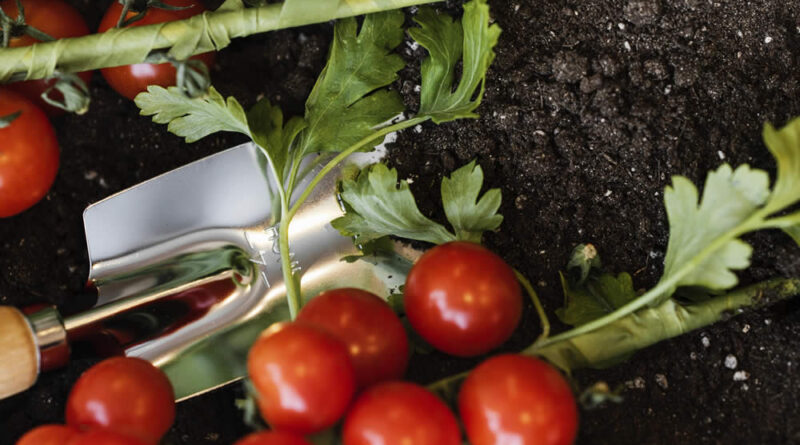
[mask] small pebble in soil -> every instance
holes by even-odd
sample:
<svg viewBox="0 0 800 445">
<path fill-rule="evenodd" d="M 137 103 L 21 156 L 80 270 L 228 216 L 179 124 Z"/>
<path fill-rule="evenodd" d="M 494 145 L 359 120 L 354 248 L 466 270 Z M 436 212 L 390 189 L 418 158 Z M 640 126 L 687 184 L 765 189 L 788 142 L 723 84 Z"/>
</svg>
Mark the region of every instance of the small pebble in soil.
<svg viewBox="0 0 800 445">
<path fill-rule="evenodd" d="M 704 347 L 707 348 L 710 346 L 710 340 L 707 336 L 703 336 L 701 339 L 701 342 Z"/>
<path fill-rule="evenodd" d="M 764 320 L 765 325 L 769 326 L 770 324 L 771 326 L 772 320 L 768 318 Z"/>
<path fill-rule="evenodd" d="M 742 370 L 738 371 L 736 371 L 733 375 L 733 380 L 736 381 L 744 381 L 748 380 L 750 376 L 749 372 Z"/>
<path fill-rule="evenodd" d="M 729 369 L 736 369 L 738 362 L 737 358 L 733 355 L 729 354 L 725 357 L 724 362 L 724 366 Z"/>
<path fill-rule="evenodd" d="M 692 360 L 696 360 L 697 358 L 698 357 L 696 352 L 691 352 L 690 355 L 690 359 Z"/>
<path fill-rule="evenodd" d="M 742 329 L 742 333 L 748 333 L 750 331 L 751 327 L 749 324 L 745 324 Z"/>
<path fill-rule="evenodd" d="M 655 374 L 655 380 L 659 387 L 660 387 L 665 390 L 668 389 L 668 381 L 665 375 L 663 374 Z"/>
</svg>

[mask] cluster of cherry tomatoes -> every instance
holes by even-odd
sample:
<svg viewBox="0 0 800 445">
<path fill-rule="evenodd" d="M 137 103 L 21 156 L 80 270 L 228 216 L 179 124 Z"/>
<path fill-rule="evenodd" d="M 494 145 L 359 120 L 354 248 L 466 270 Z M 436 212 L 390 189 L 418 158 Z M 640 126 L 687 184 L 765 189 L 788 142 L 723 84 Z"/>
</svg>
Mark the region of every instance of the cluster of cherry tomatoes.
<svg viewBox="0 0 800 445">
<path fill-rule="evenodd" d="M 320 294 L 301 309 L 295 322 L 275 325 L 264 332 L 249 352 L 248 371 L 258 393 L 258 404 L 263 418 L 274 430 L 298 435 L 289 443 L 306 444 L 301 437 L 332 427 L 342 419 L 342 444 L 347 445 L 459 445 L 462 441 L 458 420 L 444 402 L 420 385 L 399 381 L 405 371 L 408 342 L 402 323 L 386 302 L 374 295 L 355 289 L 338 289 Z M 424 340 L 443 352 L 464 357 L 485 354 L 506 341 L 517 326 L 522 310 L 521 290 L 513 271 L 501 258 L 480 245 L 467 242 L 452 242 L 432 248 L 415 263 L 407 278 L 404 293 L 404 309 L 410 325 Z M 458 412 L 471 445 L 526 444 L 566 445 L 573 442 L 577 427 L 577 411 L 570 387 L 556 370 L 539 359 L 504 353 L 486 360 L 467 377 L 458 395 Z M 282 442 L 254 440 L 237 445 L 268 445 Z"/>
<path fill-rule="evenodd" d="M 271 430 L 248 435 L 234 445 L 310 445 L 307 436 L 340 425 L 342 445 L 462 445 L 461 424 L 449 406 L 423 386 L 402 381 L 409 358 L 409 343 L 405 327 L 392 308 L 381 298 L 360 289 L 345 288 L 323 292 L 304 305 L 294 322 L 276 324 L 266 329 L 253 345 L 248 356 L 248 372 L 256 390 L 258 409 Z M 512 270 L 501 258 L 479 244 L 454 242 L 432 248 L 415 263 L 405 283 L 405 312 L 415 332 L 438 349 L 463 357 L 487 353 L 507 340 L 519 321 L 523 298 Z M 467 438 L 472 445 L 570 445 L 577 432 L 577 409 L 570 387 L 557 370 L 539 359 L 512 354 L 499 354 L 488 359 L 471 372 L 460 388 L 456 405 Z M 89 369 L 76 383 L 67 401 L 66 425 L 46 425 L 30 431 L 16 445 L 155 445 L 168 430 L 176 415 L 172 389 L 162 372 L 148 363 L 134 358 L 111 358 Z"/>
<path fill-rule="evenodd" d="M 0 121 L 6 121 L 0 128 L 0 217 L 13 216 L 31 207 L 44 197 L 55 179 L 59 163 L 59 149 L 55 133 L 47 117 L 60 115 L 63 111 L 46 103 L 42 97 L 55 83 L 55 79 L 18 82 L 0 87 Z M 60 0 L 21 0 L 25 24 L 55 39 L 83 36 L 89 33 L 89 28 L 81 16 L 74 8 Z M 150 85 L 170 86 L 175 84 L 176 70 L 170 63 L 156 65 L 142 64 L 102 69 L 101 73 L 111 87 L 125 97 L 132 99 Z M 180 9 L 149 9 L 143 17 L 127 26 L 140 26 L 188 18 L 205 10 L 200 0 L 165 0 L 161 2 Z M 105 32 L 115 26 L 122 12 L 122 5 L 114 0 L 101 22 L 97 32 Z M 12 26 L 9 47 L 19 47 L 35 44 L 38 40 Z M 17 0 L 1 0 L 0 7 L 10 17 L 15 20 L 19 15 Z M 195 56 L 209 67 L 213 63 L 214 53 Z M 78 75 L 87 84 L 91 78 L 91 72 L 85 72 Z M 49 92 L 50 97 L 58 100 L 59 92 Z M 128 16 L 133 16 L 137 12 L 129 11 Z"/>
</svg>

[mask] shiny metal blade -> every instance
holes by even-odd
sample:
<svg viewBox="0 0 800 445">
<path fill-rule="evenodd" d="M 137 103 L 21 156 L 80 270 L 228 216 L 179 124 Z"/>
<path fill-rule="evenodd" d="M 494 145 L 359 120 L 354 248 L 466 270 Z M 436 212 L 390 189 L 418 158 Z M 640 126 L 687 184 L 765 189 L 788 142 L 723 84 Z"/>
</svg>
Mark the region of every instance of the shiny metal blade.
<svg viewBox="0 0 800 445">
<path fill-rule="evenodd" d="M 97 286 L 100 296 L 94 309 L 65 320 L 71 338 L 112 337 L 128 355 L 148 359 L 164 370 L 172 382 L 179 401 L 245 376 L 247 350 L 261 331 L 273 323 L 288 318 L 270 196 L 272 185 L 264 173 L 265 160 L 256 146 L 247 143 L 182 167 L 112 196 L 86 209 L 84 218 L 90 261 L 90 280 Z M 341 236 L 328 223 L 342 213 L 335 194 L 336 173 L 323 180 L 292 221 L 290 235 L 294 265 L 303 271 L 302 287 L 305 298 L 314 295 L 324 288 L 349 286 L 363 288 L 384 296 L 401 284 L 415 251 L 351 263 L 341 261 L 342 257 L 357 254 L 350 239 Z M 377 160 L 376 156 L 362 156 L 354 161 L 361 163 Z"/>
</svg>

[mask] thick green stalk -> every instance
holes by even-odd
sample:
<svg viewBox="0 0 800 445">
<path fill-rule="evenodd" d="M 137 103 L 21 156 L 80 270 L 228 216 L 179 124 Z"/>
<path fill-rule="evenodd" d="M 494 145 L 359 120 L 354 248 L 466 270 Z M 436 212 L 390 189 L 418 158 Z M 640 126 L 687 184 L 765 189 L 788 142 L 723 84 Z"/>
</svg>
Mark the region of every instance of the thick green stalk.
<svg viewBox="0 0 800 445">
<path fill-rule="evenodd" d="M 319 3 L 319 8 L 307 8 L 303 11 L 297 11 L 301 7 L 310 5 L 309 1 L 286 0 L 287 2 L 251 8 L 227 8 L 213 12 L 208 12 L 184 20 L 144 26 L 112 29 L 104 33 L 65 39 L 22 47 L 0 49 L 0 83 L 50 77 L 55 71 L 66 72 L 77 72 L 143 62 L 147 56 L 156 51 L 168 51 L 177 59 L 186 59 L 190 55 L 219 50 L 227 46 L 232 39 L 274 30 L 325 22 L 332 19 L 355 16 L 433 2 L 439 0 L 359 0 L 339 1 L 331 8 L 332 0 Z M 284 6 L 290 2 L 292 7 L 284 11 Z"/>
<path fill-rule="evenodd" d="M 800 278 L 774 279 L 732 291 L 727 294 L 713 298 L 701 303 L 681 305 L 671 298 L 655 308 L 645 308 L 607 325 L 585 334 L 568 339 L 546 344 L 535 344 L 524 350 L 524 354 L 541 356 L 556 364 L 565 366 L 569 369 L 603 366 L 656 343 L 691 331 L 737 315 L 745 308 L 756 309 L 800 294 Z"/>
</svg>

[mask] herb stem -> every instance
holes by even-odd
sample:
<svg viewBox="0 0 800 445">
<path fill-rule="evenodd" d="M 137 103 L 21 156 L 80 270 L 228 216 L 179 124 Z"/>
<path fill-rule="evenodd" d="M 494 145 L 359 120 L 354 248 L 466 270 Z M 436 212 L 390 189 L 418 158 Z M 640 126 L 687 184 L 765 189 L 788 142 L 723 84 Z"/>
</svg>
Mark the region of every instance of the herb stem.
<svg viewBox="0 0 800 445">
<path fill-rule="evenodd" d="M 301 300 L 298 284 L 295 278 L 292 263 L 291 253 L 289 243 L 289 229 L 291 220 L 291 216 L 287 214 L 289 206 L 289 198 L 281 183 L 280 176 L 277 171 L 274 163 L 267 150 L 259 145 L 257 145 L 267 159 L 267 163 L 278 184 L 277 191 L 281 206 L 281 217 L 278 223 L 278 242 L 281 261 L 281 267 L 290 315 L 290 319 L 294 320 L 300 308 Z"/>
<path fill-rule="evenodd" d="M 296 213 L 317 185 L 325 176 L 348 156 L 371 142 L 390 133 L 404 129 L 419 124 L 431 118 L 428 115 L 423 117 L 417 117 L 403 121 L 384 127 L 372 134 L 364 138 L 340 153 L 332 159 L 318 172 L 292 206 L 287 217 L 291 219 Z"/>
</svg>

